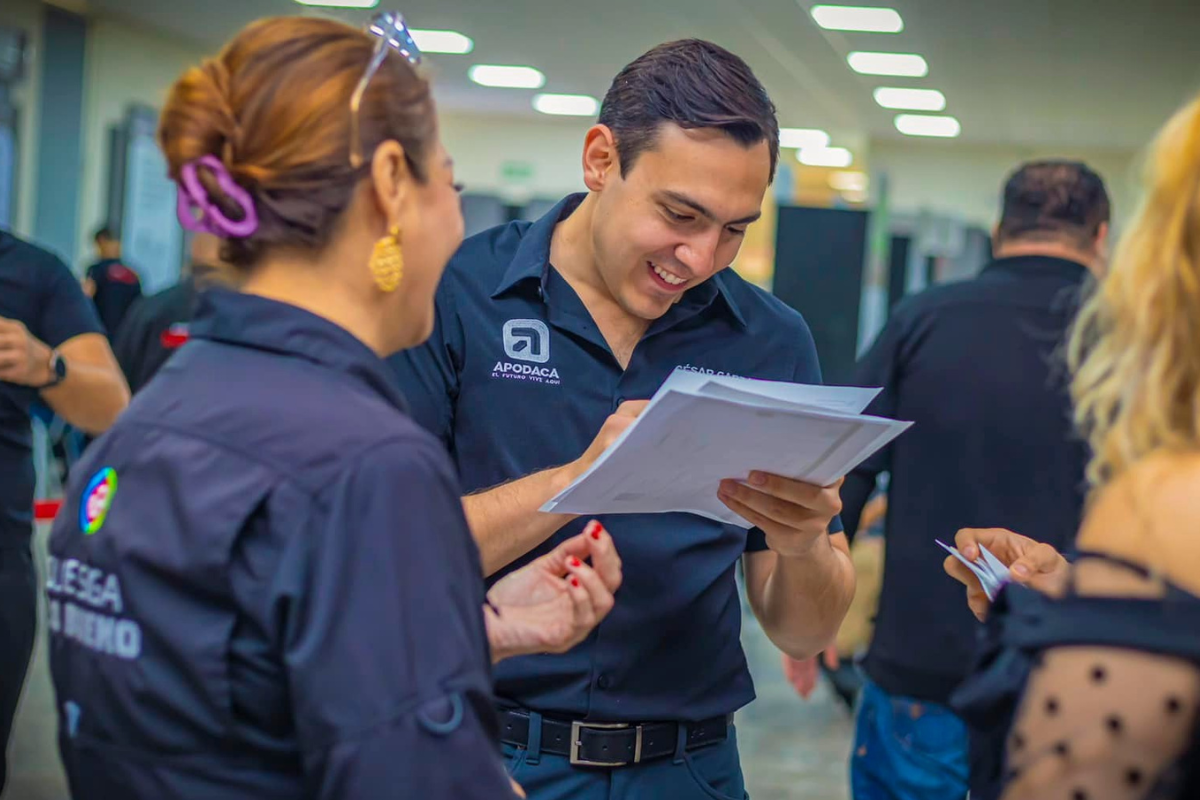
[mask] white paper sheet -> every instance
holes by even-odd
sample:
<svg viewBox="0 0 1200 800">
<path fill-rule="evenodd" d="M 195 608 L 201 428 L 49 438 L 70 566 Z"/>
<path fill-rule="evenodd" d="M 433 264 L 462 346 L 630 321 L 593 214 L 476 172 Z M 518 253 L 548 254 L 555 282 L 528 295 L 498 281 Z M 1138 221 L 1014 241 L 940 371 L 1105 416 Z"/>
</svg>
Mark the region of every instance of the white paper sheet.
<svg viewBox="0 0 1200 800">
<path fill-rule="evenodd" d="M 751 524 L 727 508 L 716 496 L 721 479 L 746 479 L 752 470 L 760 470 L 822 485 L 830 485 L 871 454 L 904 431 L 911 424 L 833 410 L 865 407 L 877 390 L 780 384 L 678 371 L 665 383 L 636 422 L 575 482 L 545 505 L 542 510 L 591 515 L 600 514 L 686 512 L 749 528 Z"/>
<path fill-rule="evenodd" d="M 881 390 L 868 388 L 798 384 L 785 382 L 760 380 L 731 376 L 720 376 L 704 374 L 681 369 L 673 372 L 660 388 L 656 396 L 668 390 L 702 394 L 708 396 L 743 400 L 750 396 L 771 400 L 851 414 L 860 414 Z"/>
<path fill-rule="evenodd" d="M 980 558 L 973 562 L 969 560 L 955 547 L 946 544 L 936 539 L 935 542 L 969 568 L 980 580 L 982 588 L 990 601 L 994 601 L 1000 589 L 1012 579 L 1008 568 L 985 547 L 979 544 Z"/>
</svg>

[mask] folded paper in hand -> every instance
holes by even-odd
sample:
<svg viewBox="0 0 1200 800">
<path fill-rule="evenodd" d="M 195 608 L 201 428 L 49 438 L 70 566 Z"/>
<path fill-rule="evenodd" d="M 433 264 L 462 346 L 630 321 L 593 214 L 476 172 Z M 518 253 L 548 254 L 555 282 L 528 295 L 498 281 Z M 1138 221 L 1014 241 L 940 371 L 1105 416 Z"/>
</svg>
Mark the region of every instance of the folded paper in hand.
<svg viewBox="0 0 1200 800">
<path fill-rule="evenodd" d="M 751 524 L 725 506 L 716 496 L 721 479 L 746 479 L 754 469 L 819 485 L 830 485 L 908 428 L 910 424 L 860 414 L 880 390 L 782 383 L 675 370 L 634 423 L 577 480 L 542 507 L 543 511 L 586 515 L 640 513 L 685 512 L 748 528 Z"/>
<path fill-rule="evenodd" d="M 946 544 L 939 540 L 935 540 L 938 544 L 970 569 L 979 579 L 985 593 L 990 601 L 994 601 L 1001 587 L 1011 581 L 1010 570 L 982 545 L 979 545 L 981 556 L 977 561 L 973 562 L 968 559 L 955 547 Z"/>
</svg>

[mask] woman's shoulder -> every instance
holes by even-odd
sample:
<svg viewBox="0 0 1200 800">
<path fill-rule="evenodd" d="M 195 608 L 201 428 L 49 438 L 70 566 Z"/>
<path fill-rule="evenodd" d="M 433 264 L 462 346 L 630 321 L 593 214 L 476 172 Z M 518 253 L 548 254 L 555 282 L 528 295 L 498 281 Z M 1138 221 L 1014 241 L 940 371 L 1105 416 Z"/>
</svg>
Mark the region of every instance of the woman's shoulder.
<svg viewBox="0 0 1200 800">
<path fill-rule="evenodd" d="M 1137 563 L 1161 575 L 1191 593 L 1200 595 L 1200 451 L 1158 453 L 1137 463 L 1097 493 L 1080 533 L 1078 545 L 1081 550 L 1105 553 Z"/>
</svg>

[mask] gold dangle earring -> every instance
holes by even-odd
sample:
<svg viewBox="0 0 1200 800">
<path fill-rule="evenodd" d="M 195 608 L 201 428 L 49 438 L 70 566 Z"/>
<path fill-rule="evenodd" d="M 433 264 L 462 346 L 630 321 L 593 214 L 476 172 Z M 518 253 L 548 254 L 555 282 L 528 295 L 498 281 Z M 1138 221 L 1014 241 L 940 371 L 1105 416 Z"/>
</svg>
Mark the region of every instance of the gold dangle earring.
<svg viewBox="0 0 1200 800">
<path fill-rule="evenodd" d="M 388 234 L 376 241 L 369 263 L 369 268 L 376 284 L 381 291 L 388 293 L 395 291 L 400 284 L 403 276 L 404 260 L 399 226 L 392 225 Z"/>
</svg>

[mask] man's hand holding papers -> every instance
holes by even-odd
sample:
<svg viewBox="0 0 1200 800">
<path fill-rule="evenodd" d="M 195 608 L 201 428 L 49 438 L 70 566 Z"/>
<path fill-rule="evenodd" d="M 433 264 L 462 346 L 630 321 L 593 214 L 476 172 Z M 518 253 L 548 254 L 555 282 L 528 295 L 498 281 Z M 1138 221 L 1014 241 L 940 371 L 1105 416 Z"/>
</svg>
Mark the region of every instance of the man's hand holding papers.
<svg viewBox="0 0 1200 800">
<path fill-rule="evenodd" d="M 777 475 L 755 471 L 750 473 L 748 484 L 733 480 L 725 480 L 720 483 L 718 497 L 728 508 L 763 531 L 770 549 L 782 556 L 800 557 L 807 556 L 815 543 L 823 539 L 827 533 L 831 519 L 841 511 L 839 492 L 842 478 L 826 488 Z"/>
<path fill-rule="evenodd" d="M 622 405 L 577 465 L 584 467 L 542 510 L 549 512 L 593 515 L 606 514 L 686 512 L 745 527 L 766 523 L 771 544 L 789 550 L 804 549 L 838 511 L 837 488 L 846 472 L 907 429 L 908 424 L 860 414 L 877 392 L 867 389 L 802 385 L 675 371 L 648 403 Z M 755 485 L 750 476 L 757 473 L 764 481 Z"/>
</svg>

